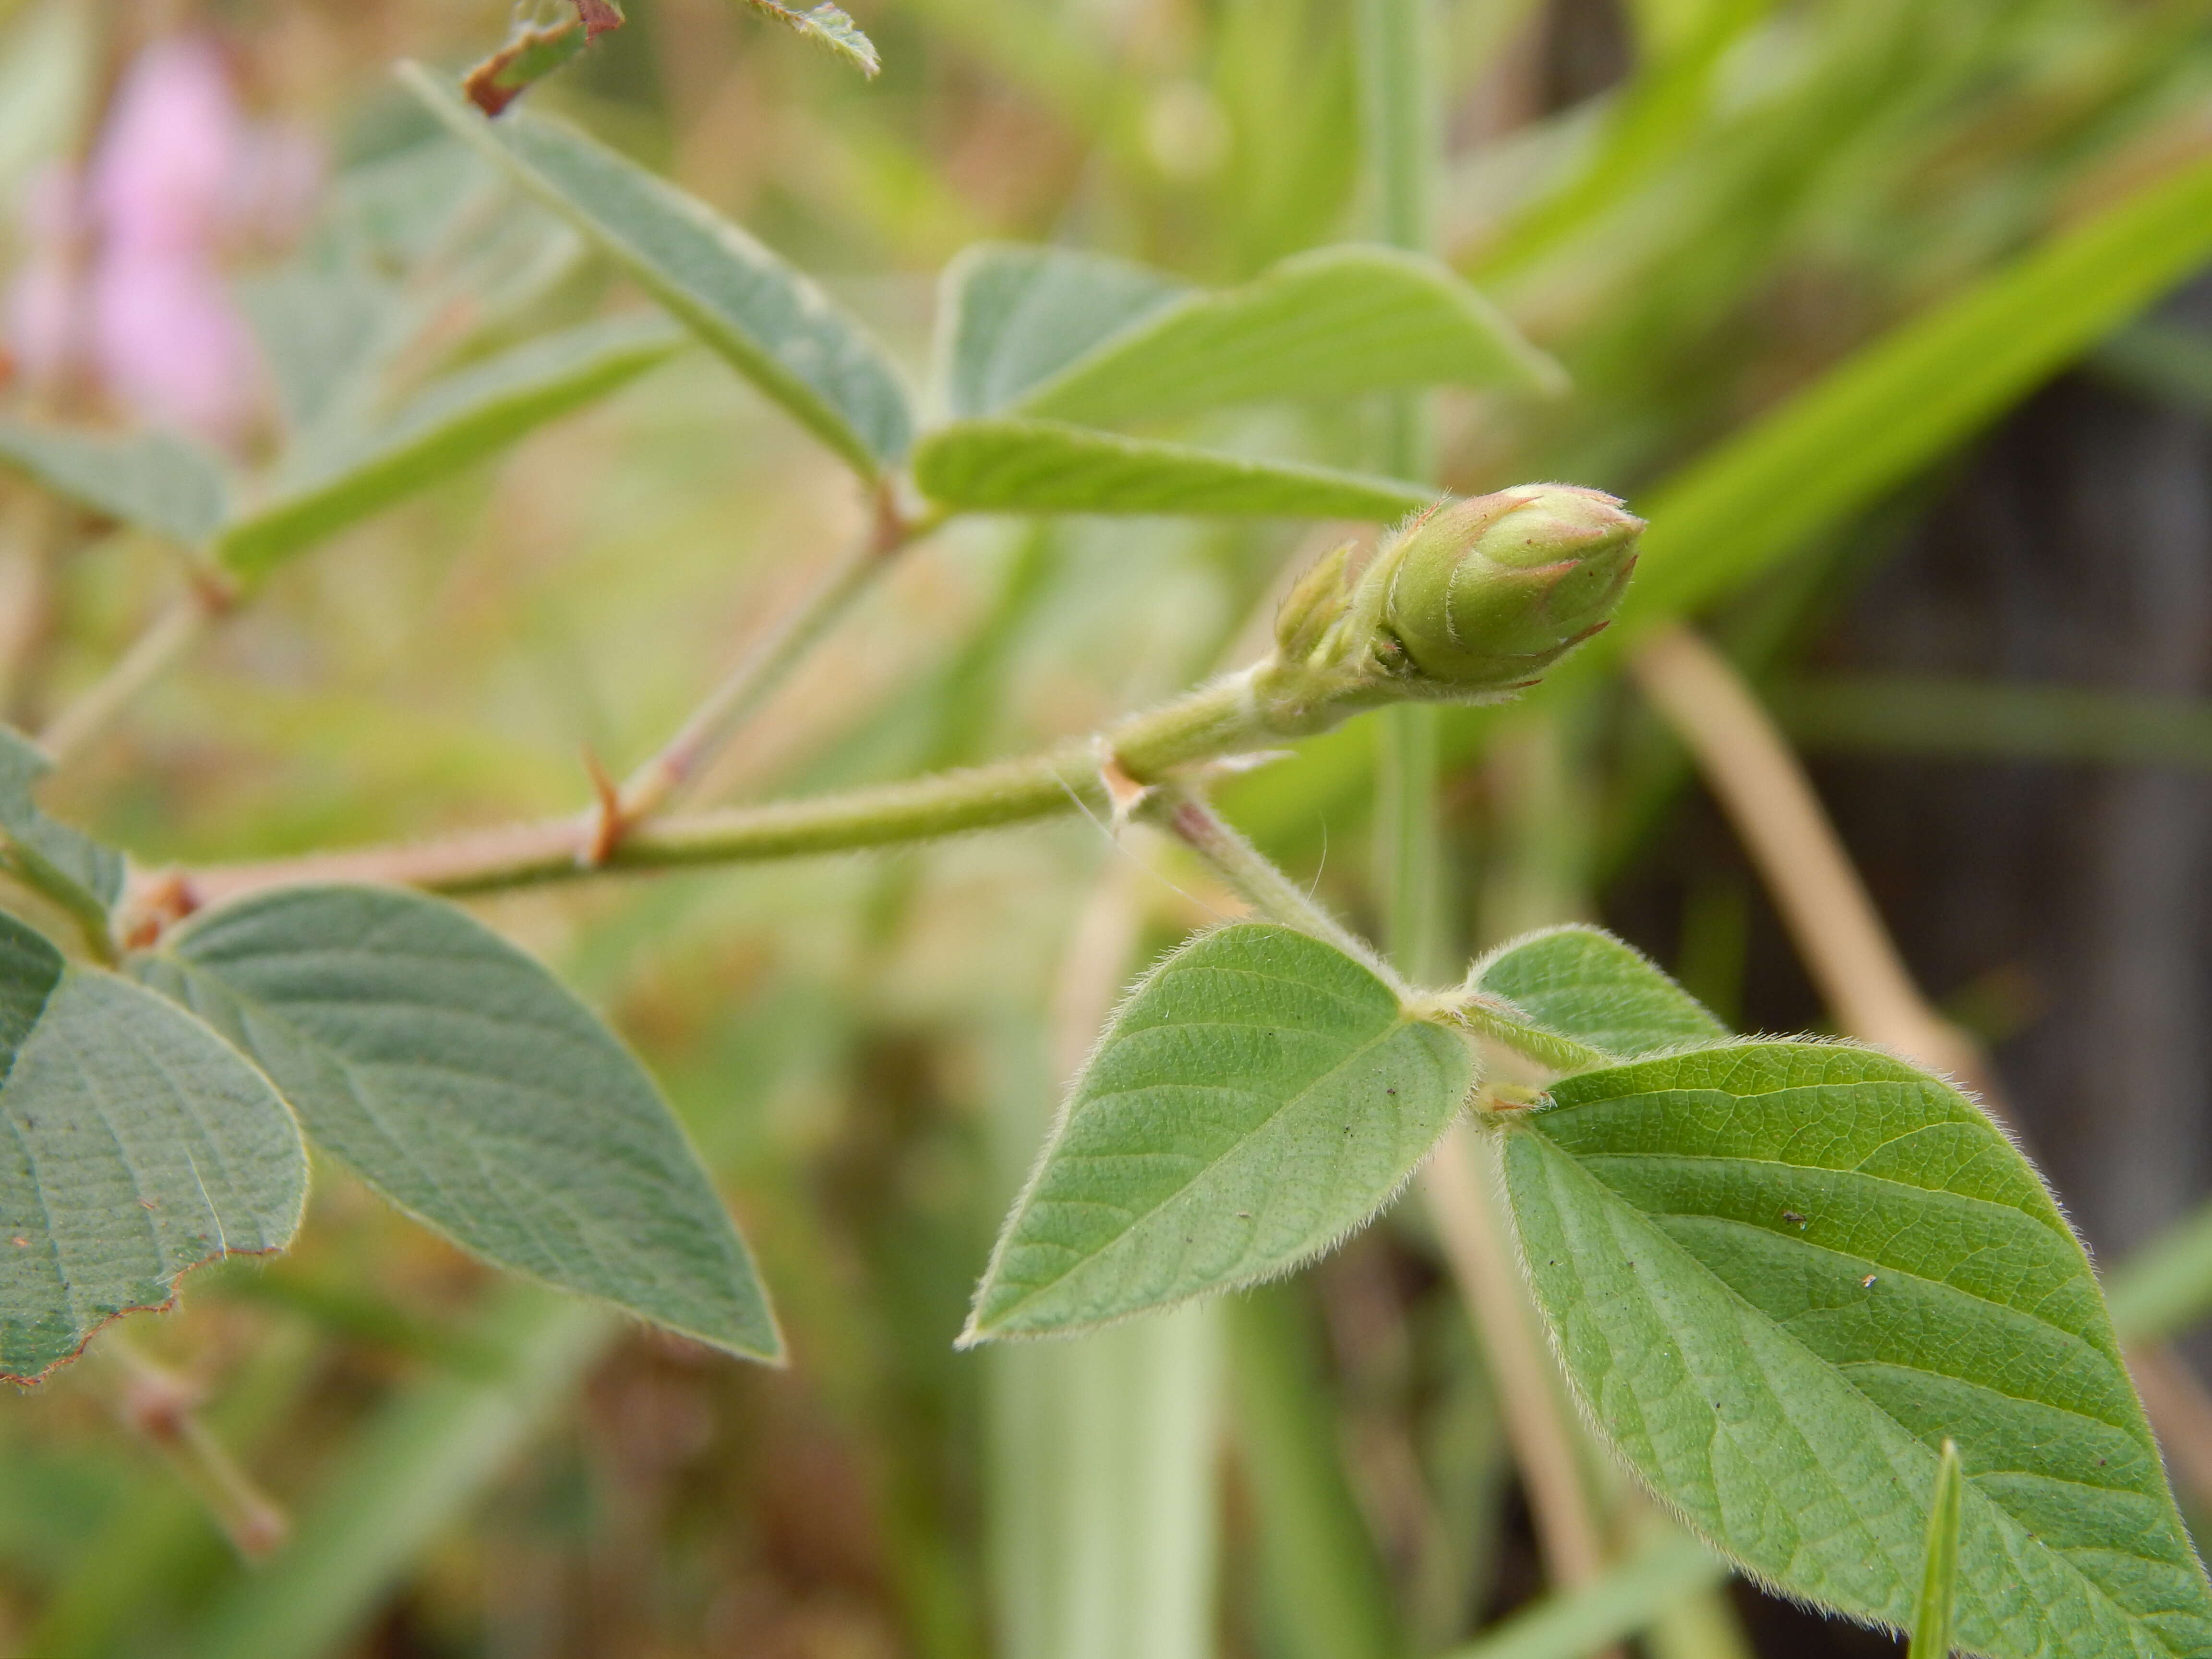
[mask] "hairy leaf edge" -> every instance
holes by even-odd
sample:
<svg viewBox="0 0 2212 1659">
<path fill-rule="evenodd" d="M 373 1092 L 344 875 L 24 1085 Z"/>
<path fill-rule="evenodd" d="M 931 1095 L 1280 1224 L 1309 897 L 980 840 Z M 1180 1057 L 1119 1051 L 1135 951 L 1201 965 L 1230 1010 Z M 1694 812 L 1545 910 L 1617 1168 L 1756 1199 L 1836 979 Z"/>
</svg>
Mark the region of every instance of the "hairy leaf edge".
<svg viewBox="0 0 2212 1659">
<path fill-rule="evenodd" d="M 1200 941 L 1237 926 L 1273 926 L 1328 945 L 1328 942 L 1300 930 L 1247 918 L 1223 921 L 1194 932 L 1164 951 L 1136 977 L 1115 1004 L 1064 1088 L 1053 1120 L 997 1237 L 974 1297 L 970 1314 L 953 1346 L 963 1352 L 997 1341 L 1048 1341 L 1106 1329 L 1204 1299 L 1250 1290 L 1287 1278 L 1338 1249 L 1395 1204 L 1436 1152 L 1451 1126 L 1451 1119 L 1386 1195 L 1365 1216 L 1323 1240 L 1305 1254 L 1249 1277 L 1237 1279 L 1099 1320 L 1047 1329 L 1006 1329 L 978 1322 L 982 1295 L 997 1276 L 1015 1231 L 1054 1153 L 1065 1136 L 1079 1091 L 1127 1010 L 1177 957 Z M 1453 1117 L 1468 1113 L 1481 1077 L 1480 1057 L 1465 1030 L 1449 1020 L 1430 1018 L 1399 997 L 1401 1026 L 1426 1025 L 1455 1039 L 1468 1048 L 1471 1075 L 1470 1087 Z"/>
<path fill-rule="evenodd" d="M 1626 1452 L 1586 1395 L 1567 1362 L 1559 1334 L 1543 1309 L 1519 1218 L 1511 1204 L 1503 1157 L 1493 1163 L 1492 1198 L 1508 1223 L 1514 1258 L 1565 1389 L 1593 1438 L 1644 1496 L 1686 1532 L 1764 1593 L 1831 1620 L 1837 1620 L 1903 1641 L 1911 1634 L 1902 1626 L 1832 1606 L 1776 1581 L 1709 1534 L 1679 1504 L 1651 1485 Z M 1702 1053 L 1779 1042 L 1877 1053 L 1936 1079 L 1956 1093 L 1998 1133 L 2028 1169 L 2087 1263 L 2102 1303 L 2104 1284 L 2096 1277 L 2093 1252 L 2039 1165 L 2026 1152 L 2014 1127 L 1987 1107 L 1978 1093 L 1948 1074 L 1883 1045 L 1847 1038 L 1808 1034 L 1785 1037 L 1738 1036 L 1721 1042 L 1658 1051 L 1622 1062 L 1631 1066 L 1686 1053 Z M 1538 1133 L 1533 1123 L 1548 1106 L 1475 1115 L 1483 1128 L 1499 1134 Z M 2153 1435 L 2152 1445 L 2166 1485 L 2169 1504 L 2179 1513 L 2166 1453 Z M 2193 1534 L 2181 1526 L 2202 1574 L 2207 1568 Z M 2130 1374 L 2129 1380 L 2139 1412 L 2147 1415 Z M 1672 1239 L 1663 1239 L 1666 1248 L 1689 1254 Z M 1721 1290 L 1740 1302 L 1743 1298 L 1724 1283 Z M 1888 1414 L 1869 1399 L 1869 1409 Z M 1537 935 L 1559 930 L 1535 929 Z"/>
</svg>

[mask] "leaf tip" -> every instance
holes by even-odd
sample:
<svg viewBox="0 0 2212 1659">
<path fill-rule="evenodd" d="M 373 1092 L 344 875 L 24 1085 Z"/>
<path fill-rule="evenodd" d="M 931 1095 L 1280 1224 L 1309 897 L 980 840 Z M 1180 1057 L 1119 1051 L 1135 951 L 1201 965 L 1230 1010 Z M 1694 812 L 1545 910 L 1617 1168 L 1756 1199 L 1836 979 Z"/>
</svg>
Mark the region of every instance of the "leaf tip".
<svg viewBox="0 0 2212 1659">
<path fill-rule="evenodd" d="M 960 1352 L 972 1351 L 994 1340 L 1000 1333 L 984 1322 L 979 1305 L 978 1310 L 971 1312 L 952 1344 L 955 1350 Z"/>
</svg>

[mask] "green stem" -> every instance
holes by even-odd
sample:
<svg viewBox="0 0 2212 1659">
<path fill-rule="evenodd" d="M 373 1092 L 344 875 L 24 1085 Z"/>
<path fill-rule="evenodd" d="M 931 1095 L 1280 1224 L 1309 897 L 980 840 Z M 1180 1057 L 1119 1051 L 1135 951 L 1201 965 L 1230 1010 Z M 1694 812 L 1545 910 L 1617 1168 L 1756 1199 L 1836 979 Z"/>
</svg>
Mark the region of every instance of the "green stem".
<svg viewBox="0 0 2212 1659">
<path fill-rule="evenodd" d="M 1385 242 L 1416 252 L 1431 251 L 1440 134 L 1436 103 L 1434 0 L 1361 0 L 1358 14 L 1364 143 L 1376 231 Z M 1438 716 L 1434 708 L 1408 705 L 1388 710 L 1378 728 L 1376 856 L 1389 945 L 1400 967 L 1414 980 L 1440 977 L 1447 944 L 1443 926 L 1442 858 L 1437 814 Z M 1383 469 L 1394 476 L 1432 481 L 1437 470 L 1427 399 L 1411 392 L 1391 398 L 1385 406 Z"/>
<path fill-rule="evenodd" d="M 39 733 L 39 743 L 58 767 L 67 763 L 114 722 L 129 704 L 176 665 L 204 636 L 228 606 L 228 598 L 218 589 L 196 582 L 155 619 L 116 663 Z"/>
<path fill-rule="evenodd" d="M 943 514 L 910 522 L 886 501 L 879 507 L 876 526 L 797 609 L 781 621 L 706 697 L 659 750 L 623 781 L 615 805 L 623 829 L 636 825 L 670 803 L 767 702 L 817 644 L 891 566 L 900 552 L 943 524 Z"/>
<path fill-rule="evenodd" d="M 1326 942 L 1365 964 L 1405 996 L 1406 989 L 1395 973 L 1364 941 L 1346 929 L 1249 841 L 1218 815 L 1199 794 L 1183 787 L 1169 787 L 1160 791 L 1152 814 L 1221 873 L 1268 918 Z"/>
<path fill-rule="evenodd" d="M 1388 940 L 1394 956 L 1410 978 L 1431 981 L 1448 977 L 1443 908 L 1443 860 L 1438 816 L 1440 755 L 1438 711 L 1434 706 L 1407 704 L 1386 709 L 1377 728 L 1375 830 L 1377 872 Z"/>
<path fill-rule="evenodd" d="M 272 886 L 327 881 L 383 882 L 460 896 L 557 882 L 601 873 L 757 861 L 886 846 L 1046 818 L 1078 810 L 1102 816 L 1115 809 L 1104 774 L 1109 758 L 1134 785 L 1156 784 L 1179 767 L 1279 742 L 1284 738 L 1251 695 L 1252 672 L 1215 681 L 1163 708 L 1131 719 L 1096 739 L 1066 744 L 1028 758 L 806 799 L 687 814 L 645 823 L 622 836 L 600 860 L 591 860 L 591 828 L 564 818 L 411 846 L 197 870 L 185 875 L 191 899 L 202 905 Z"/>
</svg>

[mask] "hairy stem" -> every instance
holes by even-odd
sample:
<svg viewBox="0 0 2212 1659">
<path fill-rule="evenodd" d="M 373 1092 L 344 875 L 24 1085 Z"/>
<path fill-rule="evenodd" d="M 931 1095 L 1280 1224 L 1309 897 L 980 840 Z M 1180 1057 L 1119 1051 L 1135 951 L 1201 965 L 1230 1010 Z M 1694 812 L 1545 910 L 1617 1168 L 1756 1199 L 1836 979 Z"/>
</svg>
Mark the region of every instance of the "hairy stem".
<svg viewBox="0 0 2212 1659">
<path fill-rule="evenodd" d="M 1177 768 L 1280 740 L 1253 702 L 1249 672 L 1218 679 L 1161 708 L 1123 722 L 1097 739 L 1066 744 L 1024 759 L 810 799 L 672 816 L 639 825 L 594 859 L 592 827 L 566 817 L 428 842 L 247 865 L 207 866 L 183 874 L 186 905 L 204 904 L 271 886 L 322 881 L 380 881 L 459 896 L 557 882 L 601 873 L 749 862 L 881 847 L 1042 819 L 1078 810 L 1103 814 L 1113 807 L 1103 771 L 1107 762 L 1139 786 L 1157 782 Z"/>
<path fill-rule="evenodd" d="M 248 1476 L 196 1413 L 196 1390 L 182 1377 L 152 1360 L 114 1330 L 103 1338 L 100 1352 L 123 1371 L 120 1407 L 125 1420 L 162 1453 L 240 1554 L 254 1561 L 269 1556 L 283 1542 L 290 1528 L 284 1510 Z"/>
<path fill-rule="evenodd" d="M 1395 972 L 1366 942 L 1352 933 L 1222 817 L 1194 791 L 1177 785 L 1162 788 L 1150 814 L 1200 855 L 1268 918 L 1324 941 L 1369 967 L 1404 997 L 1407 990 Z"/>
</svg>

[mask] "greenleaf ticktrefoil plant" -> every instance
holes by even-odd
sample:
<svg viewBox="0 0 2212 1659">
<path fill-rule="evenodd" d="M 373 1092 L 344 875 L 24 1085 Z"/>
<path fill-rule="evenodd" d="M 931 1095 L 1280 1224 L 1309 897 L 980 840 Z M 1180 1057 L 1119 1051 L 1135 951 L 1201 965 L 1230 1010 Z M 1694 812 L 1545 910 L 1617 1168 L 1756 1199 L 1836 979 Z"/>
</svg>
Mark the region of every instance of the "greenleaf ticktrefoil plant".
<svg viewBox="0 0 2212 1659">
<path fill-rule="evenodd" d="M 1192 938 L 1144 975 L 1101 1033 L 980 1276 L 961 1345 L 1079 1332 L 1293 1272 L 1373 1219 L 1455 1127 L 1471 1123 L 1496 1149 L 1522 1268 L 1566 1380 L 1603 1437 L 1668 1512 L 1741 1570 L 1795 1596 L 2000 1659 L 2167 1659 L 2212 1653 L 2212 1593 L 2179 1514 L 2091 1265 L 2038 1173 L 1977 1103 L 1947 1080 L 1885 1052 L 1831 1040 L 1741 1038 L 1628 945 L 1592 927 L 1559 927 L 1506 943 L 1449 984 L 1413 984 L 1218 815 L 1206 795 L 1222 765 L 1394 705 L 1501 702 L 1534 684 L 1613 619 L 1629 590 L 1644 525 L 1611 495 L 1553 483 L 1455 500 L 1409 481 L 1241 455 L 1115 430 L 1117 422 L 1244 403 L 1452 383 L 1539 396 L 1558 371 L 1449 269 L 1400 251 L 1352 247 L 1298 256 L 1224 294 L 1071 250 L 982 248 L 949 272 L 928 399 L 859 319 L 739 227 L 580 131 L 511 104 L 521 58 L 492 76 L 502 114 L 422 70 L 405 79 L 447 133 L 435 155 L 530 202 L 534 234 L 580 240 L 666 313 L 595 322 L 422 378 L 410 285 L 362 283 L 374 325 L 299 384 L 327 386 L 267 470 L 240 478 L 216 456 L 22 421 L 0 423 L 0 456 L 55 489 L 185 547 L 203 629 L 331 533 L 641 374 L 690 343 L 716 355 L 846 463 L 873 510 L 867 532 L 811 599 L 635 775 L 585 812 L 441 843 L 252 866 L 136 872 L 33 803 L 46 757 L 19 737 L 0 744 L 0 867 L 58 929 L 0 921 L 0 1375 L 30 1382 L 69 1359 L 108 1321 L 173 1302 L 182 1273 L 228 1254 L 283 1249 L 299 1225 L 311 1146 L 474 1255 L 752 1360 L 782 1355 L 768 1287 L 654 1080 L 592 1010 L 452 899 L 504 888 L 902 844 L 1086 812 L 1157 824 L 1213 866 L 1256 914 Z M 672 811 L 703 762 L 899 553 L 965 514 L 1068 512 L 1356 518 L 1398 527 L 1328 553 L 1290 589 L 1261 660 L 1043 754 L 861 790 L 710 811 Z M 105 720 L 196 635 L 172 626 L 100 693 Z M 763 8 L 838 35 L 842 13 Z"/>
</svg>

